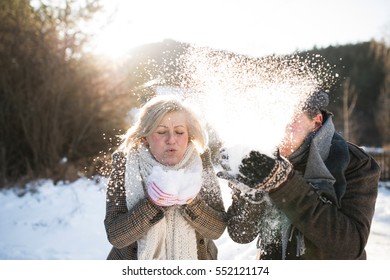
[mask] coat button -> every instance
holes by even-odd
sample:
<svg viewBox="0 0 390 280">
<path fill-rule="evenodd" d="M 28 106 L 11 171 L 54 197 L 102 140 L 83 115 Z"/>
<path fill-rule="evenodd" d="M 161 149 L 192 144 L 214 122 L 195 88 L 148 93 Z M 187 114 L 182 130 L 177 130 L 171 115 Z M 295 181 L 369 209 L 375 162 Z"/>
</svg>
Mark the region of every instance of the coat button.
<svg viewBox="0 0 390 280">
<path fill-rule="evenodd" d="M 199 244 L 203 245 L 204 243 L 204 239 L 200 239 L 199 242 Z"/>
</svg>

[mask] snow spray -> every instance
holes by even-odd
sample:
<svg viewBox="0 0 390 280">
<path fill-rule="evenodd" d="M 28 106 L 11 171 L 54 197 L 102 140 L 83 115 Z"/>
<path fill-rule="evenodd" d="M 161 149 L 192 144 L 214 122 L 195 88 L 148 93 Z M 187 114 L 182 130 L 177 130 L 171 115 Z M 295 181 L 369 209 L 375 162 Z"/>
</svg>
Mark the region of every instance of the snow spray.
<svg viewBox="0 0 390 280">
<path fill-rule="evenodd" d="M 272 56 L 261 58 L 253 58 L 214 51 L 207 48 L 193 47 L 184 58 L 185 71 L 189 78 L 186 86 L 191 88 L 185 99 L 193 107 L 197 107 L 200 114 L 204 119 L 216 132 L 229 156 L 229 163 L 232 173 L 237 173 L 240 162 L 252 150 L 256 150 L 269 156 L 273 157 L 286 132 L 286 126 L 292 121 L 294 113 L 313 92 L 320 87 L 318 71 L 318 63 L 316 75 L 311 69 L 313 60 L 302 59 L 298 55 L 284 56 Z M 330 75 L 322 69 L 324 75 Z"/>
</svg>

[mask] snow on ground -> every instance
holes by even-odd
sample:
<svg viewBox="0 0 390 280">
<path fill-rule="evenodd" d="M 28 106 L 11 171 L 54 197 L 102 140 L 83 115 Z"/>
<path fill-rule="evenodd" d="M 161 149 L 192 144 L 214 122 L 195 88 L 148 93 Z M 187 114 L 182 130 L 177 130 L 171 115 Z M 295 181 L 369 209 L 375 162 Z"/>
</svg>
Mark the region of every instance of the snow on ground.
<svg viewBox="0 0 390 280">
<path fill-rule="evenodd" d="M 97 177 L 93 179 L 82 178 L 72 183 L 59 183 L 55 185 L 49 180 L 30 183 L 27 187 L 28 192 L 18 189 L 9 189 L 0 191 L 0 219 L 1 223 L 0 234 L 0 260 L 100 260 L 105 259 L 111 247 L 106 238 L 103 222 L 105 211 L 105 190 L 106 178 Z M 367 247 L 368 259 L 376 260 L 390 260 L 390 182 L 381 182 L 371 234 Z M 251 243 L 244 245 L 234 243 L 228 236 L 226 230 L 222 237 L 216 241 L 219 251 L 219 259 L 224 260 L 247 260 L 254 259 L 256 253 L 255 244 Z M 223 196 L 226 206 L 230 203 L 230 189 L 221 181 Z"/>
</svg>

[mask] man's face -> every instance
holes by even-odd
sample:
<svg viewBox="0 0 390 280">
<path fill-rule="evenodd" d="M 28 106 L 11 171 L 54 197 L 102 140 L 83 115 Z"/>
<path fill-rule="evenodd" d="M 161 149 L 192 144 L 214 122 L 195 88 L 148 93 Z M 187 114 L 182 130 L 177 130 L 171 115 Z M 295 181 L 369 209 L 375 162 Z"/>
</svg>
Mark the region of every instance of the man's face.
<svg viewBox="0 0 390 280">
<path fill-rule="evenodd" d="M 279 148 L 280 154 L 285 157 L 289 156 L 301 146 L 307 136 L 312 132 L 318 130 L 322 123 L 322 113 L 317 114 L 312 120 L 306 113 L 302 112 L 295 116 L 295 117 L 291 123 L 286 127 L 286 133 L 281 145 Z"/>
</svg>

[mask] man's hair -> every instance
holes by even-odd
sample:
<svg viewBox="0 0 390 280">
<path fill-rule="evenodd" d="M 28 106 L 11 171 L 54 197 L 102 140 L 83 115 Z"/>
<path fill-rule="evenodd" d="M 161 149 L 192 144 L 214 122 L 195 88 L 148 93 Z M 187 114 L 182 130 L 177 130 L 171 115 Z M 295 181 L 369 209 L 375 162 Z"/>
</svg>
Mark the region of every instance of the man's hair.
<svg viewBox="0 0 390 280">
<path fill-rule="evenodd" d="M 322 90 L 318 90 L 311 94 L 308 98 L 304 104 L 302 108 L 302 111 L 306 112 L 309 116 L 309 117 L 313 118 L 319 113 L 327 111 L 327 107 L 329 103 L 329 98 L 328 94 L 324 91 Z"/>
</svg>

